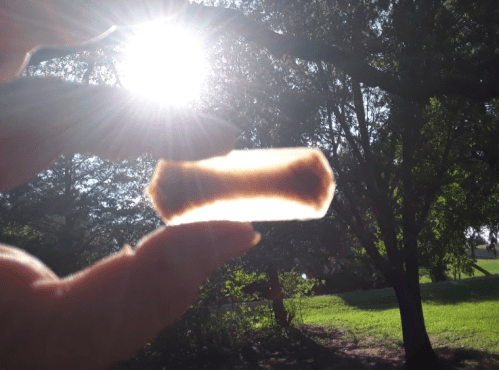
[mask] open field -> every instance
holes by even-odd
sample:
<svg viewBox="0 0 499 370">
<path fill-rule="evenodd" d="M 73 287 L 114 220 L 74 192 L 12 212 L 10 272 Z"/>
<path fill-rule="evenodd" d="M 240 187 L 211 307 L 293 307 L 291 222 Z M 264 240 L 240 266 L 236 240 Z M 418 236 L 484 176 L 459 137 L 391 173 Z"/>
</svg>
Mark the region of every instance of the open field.
<svg viewBox="0 0 499 370">
<path fill-rule="evenodd" d="M 324 370 L 400 370 L 404 368 L 404 355 L 398 306 L 392 289 L 353 292 L 332 296 L 320 296 L 303 299 L 302 310 L 304 323 L 299 330 L 291 330 L 285 339 L 256 338 L 246 351 L 242 352 L 241 360 L 225 363 L 220 369 L 252 370 L 257 369 L 301 370 L 305 369 Z M 423 306 L 428 331 L 435 351 L 442 360 L 446 370 L 499 370 L 499 275 L 433 284 L 422 285 Z"/>
<path fill-rule="evenodd" d="M 216 346 L 205 352 L 200 350 L 193 356 L 170 356 L 172 352 L 146 352 L 111 370 L 162 369 L 166 368 L 200 370 L 212 369 L 225 370 L 403 370 L 404 356 L 398 307 L 392 288 L 379 290 L 361 291 L 331 296 L 303 297 L 302 306 L 304 325 L 299 325 L 300 313 L 295 311 L 294 327 L 285 330 L 275 327 L 248 335 L 243 342 L 231 348 L 220 346 L 220 334 L 205 339 L 215 339 Z M 499 370 L 499 275 L 462 280 L 422 285 L 423 306 L 428 331 L 434 348 L 447 370 Z M 178 342 L 179 337 L 173 336 L 174 342 L 165 342 L 156 348 L 161 349 Z"/>
<path fill-rule="evenodd" d="M 423 307 L 428 332 L 434 347 L 465 348 L 499 354 L 499 276 L 484 277 L 426 285 L 422 285 Z M 383 290 L 364 291 L 341 294 L 333 296 L 323 296 L 313 297 L 303 300 L 303 319 L 305 324 L 324 325 L 342 334 L 338 340 L 351 341 L 362 344 L 361 347 L 369 348 L 370 344 L 375 344 L 378 348 L 381 342 L 386 348 L 400 347 L 402 343 L 401 327 L 398 306 L 393 289 L 381 289 Z"/>
<path fill-rule="evenodd" d="M 499 274 L 499 259 L 480 259 L 477 261 L 477 265 L 478 265 L 486 270 L 492 274 Z M 477 271 L 477 272 L 476 276 L 480 276 L 484 274 Z M 477 274 L 480 273 L 480 275 Z"/>
<path fill-rule="evenodd" d="M 487 271 L 492 274 L 499 274 L 499 258 L 497 259 L 477 259 L 477 265 L 481 267 Z M 420 283 L 422 284 L 431 283 L 430 277 L 424 276 L 420 278 Z M 483 273 L 475 269 L 474 272 L 474 276 L 472 277 L 478 277 L 485 276 Z M 469 278 L 469 276 L 463 274 L 461 277 L 463 279 Z"/>
</svg>

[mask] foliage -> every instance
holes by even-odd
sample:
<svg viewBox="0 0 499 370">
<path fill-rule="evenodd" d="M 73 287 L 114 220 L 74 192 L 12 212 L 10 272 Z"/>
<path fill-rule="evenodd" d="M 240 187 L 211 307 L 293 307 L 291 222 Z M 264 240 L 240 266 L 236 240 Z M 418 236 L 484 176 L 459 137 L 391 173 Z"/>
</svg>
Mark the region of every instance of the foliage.
<svg viewBox="0 0 499 370">
<path fill-rule="evenodd" d="M 451 267 L 457 275 L 469 272 L 470 262 L 466 253 L 474 247 L 468 237 L 470 228 L 475 235 L 487 227 L 493 249 L 499 228 L 497 201 L 499 165 L 498 84 L 498 7 L 491 1 L 392 1 L 350 2 L 342 0 L 286 2 L 257 0 L 240 2 L 215 2 L 240 9 L 250 20 L 276 32 L 267 35 L 283 42 L 268 43 L 250 23 L 236 25 L 228 19 L 218 23 L 213 17 L 208 38 L 213 39 L 213 72 L 207 88 L 213 93 L 201 104 L 242 128 L 240 147 L 317 146 L 325 152 L 334 169 L 338 187 L 327 219 L 314 223 L 284 223 L 259 226 L 266 242 L 245 257 L 258 276 L 270 261 L 277 261 L 281 270 L 300 269 L 317 271 L 330 267 L 330 257 L 343 257 L 352 252 L 358 261 L 367 256 L 395 289 L 399 304 L 408 362 L 420 360 L 426 366 L 435 360 L 424 324 L 419 281 L 420 269 L 426 269 L 434 280 L 443 280 Z M 72 204 L 46 200 L 37 202 L 38 189 L 32 191 L 30 202 L 42 205 L 31 214 L 24 209 L 15 225 L 3 223 L 4 234 L 11 239 L 15 233 L 42 232 L 39 221 L 47 208 L 50 223 L 61 220 L 46 242 L 66 246 L 87 237 L 86 246 L 115 245 L 116 234 L 123 236 L 124 232 L 93 235 L 78 227 L 76 221 L 90 225 L 99 218 L 98 224 L 115 231 L 104 212 L 60 213 L 79 199 L 80 187 L 71 185 L 62 198 Z M 239 281 L 247 278 L 236 275 L 227 286 L 223 278 L 216 282 L 236 299 L 242 298 Z M 12 209 L 21 195 L 15 192 L 2 199 L 3 211 L 13 217 Z M 96 195 L 93 202 L 102 209 L 121 201 L 112 197 L 104 200 Z M 39 223 L 23 221 L 28 215 Z M 71 165 L 60 173 L 71 174 Z"/>
<path fill-rule="evenodd" d="M 8 192 L 0 193 L 0 241 L 20 247 L 42 260 L 59 275 L 66 275 L 86 267 L 107 255 L 116 252 L 126 244 L 134 245 L 142 236 L 158 227 L 160 223 L 143 192 L 153 172 L 154 160 L 146 155 L 139 158 L 120 161 L 104 160 L 94 156 L 79 153 L 60 157 L 53 165 L 30 182 Z M 119 81 L 114 63 L 105 49 L 80 52 L 30 65 L 24 75 L 31 77 L 51 76 L 71 81 L 80 81 L 86 83 L 116 85 Z M 26 237 L 27 230 L 38 238 L 36 242 L 31 242 Z"/>
<path fill-rule="evenodd" d="M 427 270 L 434 281 L 446 280 L 447 272 L 452 270 L 452 274 L 459 275 L 463 273 L 469 275 L 473 273 L 472 265 L 474 261 L 468 257 L 476 246 L 487 242 L 479 235 L 487 228 L 494 231 L 498 213 L 497 204 L 490 200 L 495 198 L 498 190 L 496 176 L 490 165 L 476 158 L 477 151 L 481 152 L 484 145 L 490 145 L 480 139 L 484 131 L 491 134 L 498 118 L 487 113 L 483 106 L 472 104 L 454 99 L 443 98 L 439 99 L 433 98 L 425 109 L 425 117 L 428 121 L 429 128 L 434 125 L 443 126 L 442 120 L 451 120 L 455 122 L 463 122 L 473 117 L 474 121 L 466 125 L 461 125 L 459 129 L 469 137 L 476 137 L 477 141 L 465 141 L 461 139 L 456 140 L 456 144 L 460 141 L 459 153 L 456 157 L 454 169 L 447 175 L 453 179 L 442 185 L 428 215 L 428 221 L 422 231 L 420 237 L 421 265 Z"/>
<path fill-rule="evenodd" d="M 50 246 L 44 241 L 43 234 L 35 230 L 28 226 L 17 225 L 13 224 L 8 224 L 1 229 L 0 239 L 4 244 L 15 246 L 24 250 L 44 250 L 44 252 L 40 252 L 44 257 L 44 259 L 49 261 L 57 259 L 57 255 L 53 255 L 50 250 Z"/>
<path fill-rule="evenodd" d="M 135 366 L 156 366 L 172 364 L 185 367 L 194 366 L 194 364 L 208 364 L 226 360 L 238 353 L 245 353 L 247 345 L 251 346 L 259 337 L 278 338 L 285 333 L 274 321 L 268 300 L 254 306 L 246 304 L 251 300 L 258 297 L 259 293 L 245 294 L 243 288 L 255 282 L 266 280 L 265 275 L 245 271 L 239 261 L 235 260 L 217 271 L 201 289 L 197 302 L 187 310 L 180 320 L 147 345 L 142 352 L 130 360 L 119 365 L 114 369 L 135 369 Z M 301 315 L 301 302 L 304 297 L 313 295 L 312 289 L 319 281 L 315 279 L 303 279 L 299 273 L 292 271 L 280 274 L 287 305 Z M 218 288 L 226 300 L 220 301 L 216 292 Z M 220 302 L 229 302 L 222 306 Z M 304 320 L 300 319 L 297 325 Z"/>
<path fill-rule="evenodd" d="M 265 279 L 265 275 L 245 271 L 238 259 L 217 270 L 200 289 L 200 293 L 197 300 L 184 314 L 179 321 L 162 333 L 139 354 L 132 359 L 119 365 L 116 369 L 130 369 L 141 368 L 146 364 L 150 366 L 166 366 L 170 363 L 187 368 L 199 364 L 208 364 L 226 360 L 240 352 L 256 338 L 263 336 L 278 336 L 282 334 L 272 315 L 272 311 L 267 301 L 254 305 L 247 304 L 260 296 L 257 292 L 246 294 L 243 290 L 245 286 Z"/>
<path fill-rule="evenodd" d="M 302 301 L 305 296 L 313 296 L 314 294 L 313 288 L 324 282 L 322 282 L 315 278 L 305 278 L 301 276 L 301 274 L 294 270 L 291 271 L 280 274 L 279 278 L 284 296 L 286 299 L 285 304 L 286 310 L 294 319 L 294 324 L 299 325 L 303 324 L 303 320 Z"/>
<path fill-rule="evenodd" d="M 477 86 L 497 79 L 492 67 L 497 59 L 497 19 L 487 16 L 498 12 L 492 2 L 444 2 L 382 1 L 353 3 L 341 1 L 284 3 L 268 0 L 232 4 L 253 19 L 282 35 L 282 54 L 278 52 L 280 44 L 266 43 L 254 27 L 247 44 L 227 33 L 221 40 L 214 66 L 217 76 L 224 76 L 213 81 L 213 91 L 226 91 L 223 95 L 212 96 L 211 106 L 223 105 L 230 120 L 242 122 L 246 146 L 318 146 L 326 153 L 335 172 L 338 187 L 329 215 L 337 226 L 356 238 L 362 249 L 397 292 L 408 359 L 427 364 L 437 361 L 425 330 L 420 300 L 419 273 L 422 266 L 431 271 L 435 279 L 444 278 L 447 267 L 469 272 L 466 237 L 470 227 L 478 230 L 497 221 L 497 203 L 489 201 L 498 191 L 496 164 L 490 153 L 498 154 L 497 117 L 491 102 L 498 92 L 490 93 Z M 297 244 L 307 249 L 291 227 L 273 225 L 268 227 L 271 242 L 254 252 L 288 267 Z M 316 242 L 306 251 L 312 256 L 324 246 Z M 300 232 L 318 239 L 304 227 Z M 331 222 L 325 228 L 336 234 Z M 349 240 L 343 234 L 338 240 Z"/>
<path fill-rule="evenodd" d="M 112 368 L 118 370 L 152 368 L 176 367 L 187 368 L 204 367 L 208 366 L 215 367 L 221 362 L 237 356 L 244 350 L 245 346 L 251 345 L 254 340 L 262 336 L 281 336 L 281 331 L 277 326 L 260 327 L 256 328 L 251 318 L 241 311 L 232 309 L 215 309 L 204 306 L 199 307 L 192 307 L 185 312 L 181 319 L 145 346 L 143 350 L 132 358 Z"/>
<path fill-rule="evenodd" d="M 499 274 L 499 259 L 477 259 L 476 264 L 478 267 L 484 270 L 488 273 L 492 275 Z M 456 268 L 449 271 L 448 280 L 457 280 L 466 279 L 472 277 L 479 277 L 488 276 L 481 271 L 474 269 L 470 275 L 463 273 L 459 274 L 459 272 Z M 428 273 L 423 273 L 420 277 L 420 283 L 423 284 L 432 283 Z"/>
<path fill-rule="evenodd" d="M 106 255 L 116 252 L 126 243 L 133 245 L 145 234 L 157 227 L 159 223 L 143 192 L 152 171 L 151 159 L 145 157 L 132 161 L 113 162 L 86 155 L 78 155 L 61 157 L 53 166 L 39 174 L 37 178 L 22 186 L 0 195 L 1 204 L 0 208 L 2 233 L 2 241 L 21 247 L 45 262 L 58 274 L 65 275 L 85 267 Z M 36 242 L 25 241 L 25 236 L 36 237 Z"/>
<path fill-rule="evenodd" d="M 240 303 L 253 300 L 259 298 L 257 293 L 248 294 L 243 291 L 243 288 L 255 282 L 265 280 L 265 275 L 254 272 L 246 272 L 240 264 L 233 267 L 229 266 L 226 270 L 226 275 L 225 285 L 222 290 L 222 291 L 231 303 Z"/>
<path fill-rule="evenodd" d="M 376 347 L 383 347 L 383 352 L 387 353 L 399 349 L 401 344 L 400 323 L 396 297 L 391 289 L 383 289 L 366 292 L 355 292 L 332 296 L 307 297 L 303 299 L 303 312 L 306 325 L 303 330 L 316 341 L 329 340 L 328 347 L 336 343 L 346 352 L 351 345 L 353 347 L 352 356 L 358 356 L 363 348 L 368 348 L 370 354 Z M 423 304 L 432 341 L 436 348 L 460 348 L 466 350 L 474 349 L 494 354 L 498 353 L 496 316 L 499 291 L 498 277 L 483 279 L 471 279 L 453 283 L 430 284 L 422 287 Z M 164 332 L 157 339 L 158 343 L 152 343 L 145 348 L 143 352 L 132 359 L 113 368 L 122 370 L 174 368 L 232 368 L 229 356 L 240 358 L 244 356 L 244 348 L 259 345 L 262 336 L 248 336 L 245 344 L 240 347 L 235 347 L 224 356 L 218 347 L 209 355 L 201 355 L 197 348 L 193 347 L 194 352 L 185 359 L 178 361 L 177 350 L 178 337 L 173 336 L 170 342 L 165 342 L 164 347 L 156 347 L 168 332 Z M 267 332 L 266 341 L 274 341 L 288 336 L 277 328 Z M 324 331 L 336 335 L 320 335 L 315 339 L 310 328 L 320 324 Z M 279 358 L 278 352 L 284 352 L 283 344 L 279 345 L 271 357 Z M 300 348 L 304 346 L 302 337 Z M 291 348 L 298 351 L 296 345 Z M 288 360 L 294 357 L 289 355 Z M 194 357 L 197 352 L 199 357 Z"/>
</svg>

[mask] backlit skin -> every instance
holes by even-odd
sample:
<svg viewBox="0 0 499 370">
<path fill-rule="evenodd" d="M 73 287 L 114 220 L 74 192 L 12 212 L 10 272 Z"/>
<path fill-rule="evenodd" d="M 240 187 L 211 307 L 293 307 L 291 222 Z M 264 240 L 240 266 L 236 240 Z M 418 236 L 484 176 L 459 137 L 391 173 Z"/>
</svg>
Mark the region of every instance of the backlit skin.
<svg viewBox="0 0 499 370">
<path fill-rule="evenodd" d="M 230 151 L 236 143 L 238 130 L 216 118 L 184 108 L 172 108 L 137 96 L 123 89 L 64 82 L 55 78 L 22 78 L 0 85 L 0 192 L 19 185 L 31 179 L 42 169 L 47 167 L 62 154 L 81 153 L 87 152 L 109 159 L 126 158 L 147 152 L 158 158 L 166 158 L 174 160 L 197 160 Z"/>
<path fill-rule="evenodd" d="M 27 53 L 35 48 L 45 45 L 79 45 L 104 33 L 112 26 L 132 25 L 163 17 L 169 16 L 176 13 L 190 2 L 183 0 L 34 0 L 1 0 L 0 5 L 0 83 L 11 81 L 16 78 Z"/>
<path fill-rule="evenodd" d="M 125 246 L 121 252 L 69 277 L 59 278 L 41 262 L 15 247 L 0 245 L 0 369 L 103 369 L 130 356 L 179 317 L 194 300 L 200 286 L 214 269 L 255 245 L 260 237 L 248 223 L 224 222 L 205 222 L 159 229 L 143 237 L 134 250 Z M 40 44 L 79 43 L 96 36 L 116 20 L 126 23 L 145 13 L 139 9 L 144 5 L 176 8 L 185 1 L 113 1 L 53 0 L 49 1 L 1 0 L 0 5 L 0 77 L 0 134 L 0 191 L 6 191 L 30 179 L 64 153 L 89 152 L 108 158 L 124 158 L 148 151 L 159 157 L 187 160 L 198 159 L 224 153 L 235 143 L 237 131 L 214 122 L 216 127 L 204 146 L 200 135 L 211 132 L 205 118 L 186 112 L 180 116 L 171 111 L 162 110 L 152 118 L 144 107 L 134 112 L 132 108 L 141 105 L 129 93 L 107 88 L 73 85 L 50 79 L 28 80 L 16 79 L 16 74 L 26 52 Z M 198 128 L 202 121 L 202 129 L 181 129 L 182 145 L 173 141 L 172 131 L 191 124 Z M 184 147 L 190 136 L 194 143 Z M 148 130 L 146 125 L 152 122 L 154 129 Z"/>
<path fill-rule="evenodd" d="M 248 223 L 210 222 L 162 228 L 144 237 L 133 251 L 127 246 L 119 253 L 67 278 L 60 279 L 38 260 L 17 249 L 0 245 L 0 359 L 0 369 L 103 369 L 132 355 L 162 330 L 175 321 L 194 300 L 199 287 L 214 269 L 255 245 L 260 238 Z"/>
<path fill-rule="evenodd" d="M 129 247 L 74 275 L 61 279 L 35 258 L 16 248 L 0 244 L 0 369 L 103 369 L 133 354 L 179 317 L 194 300 L 200 286 L 214 269 L 255 245 L 260 238 L 249 223 L 224 222 L 207 222 L 158 229 L 141 240 L 133 251 Z M 30 152 L 23 154 L 23 160 L 5 154 L 4 147 L 0 145 L 0 169 L 8 168 L 10 172 L 2 175 L 15 177 L 20 173 L 24 174 L 23 164 L 28 163 Z M 14 138 L 21 141 L 23 136 L 34 136 L 28 131 L 22 131 Z M 30 173 L 43 170 L 44 166 L 30 167 Z M 66 143 L 58 143 L 57 138 L 69 139 L 64 136 L 56 136 L 55 143 L 64 148 Z M 0 138 L 3 134 L 4 125 L 0 125 Z M 129 149 L 134 155 L 138 147 Z M 127 147 L 123 147 L 121 153 L 126 154 Z M 31 163 L 38 163 L 34 157 Z"/>
</svg>

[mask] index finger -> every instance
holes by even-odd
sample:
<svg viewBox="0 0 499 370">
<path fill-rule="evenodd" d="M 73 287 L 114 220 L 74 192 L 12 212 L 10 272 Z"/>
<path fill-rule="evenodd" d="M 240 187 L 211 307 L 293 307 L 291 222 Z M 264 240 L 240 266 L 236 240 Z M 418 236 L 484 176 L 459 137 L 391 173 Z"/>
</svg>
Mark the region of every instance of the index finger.
<svg viewBox="0 0 499 370">
<path fill-rule="evenodd" d="M 0 192 L 23 183 L 48 166 L 62 154 L 91 153 L 104 158 L 118 159 L 150 153 L 154 156 L 174 160 L 196 160 L 225 153 L 233 149 L 239 132 L 234 127 L 214 117 L 185 108 L 176 108 L 148 100 L 123 89 L 98 86 L 88 86 L 66 82 L 53 78 L 23 78 L 10 83 L 0 84 Z"/>
<path fill-rule="evenodd" d="M 71 276 L 60 279 L 36 259 L 19 250 L 0 246 L 0 281 L 4 279 L 6 283 L 0 285 L 0 314 L 6 317 L 0 335 L 0 351 L 2 369 L 102 369 L 130 356 L 181 316 L 187 307 L 195 301 L 200 286 L 213 270 L 232 258 L 241 254 L 258 243 L 260 235 L 254 231 L 250 224 L 227 222 L 208 222 L 161 228 L 144 237 L 132 251 L 130 246 Z"/>
</svg>

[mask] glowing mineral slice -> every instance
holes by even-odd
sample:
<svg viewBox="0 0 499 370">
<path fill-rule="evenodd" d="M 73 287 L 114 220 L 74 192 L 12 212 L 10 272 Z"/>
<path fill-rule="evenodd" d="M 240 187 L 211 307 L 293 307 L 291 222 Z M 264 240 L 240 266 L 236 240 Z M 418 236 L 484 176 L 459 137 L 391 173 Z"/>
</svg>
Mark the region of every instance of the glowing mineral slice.
<svg viewBox="0 0 499 370">
<path fill-rule="evenodd" d="M 181 162 L 160 160 L 147 191 L 148 196 L 152 199 L 156 211 L 166 224 L 179 224 L 215 220 L 246 221 L 304 220 L 322 218 L 326 213 L 334 195 L 335 185 L 333 173 L 326 158 L 320 150 L 307 148 L 287 148 L 285 149 L 265 149 L 232 151 L 228 155 L 194 162 Z"/>
</svg>

